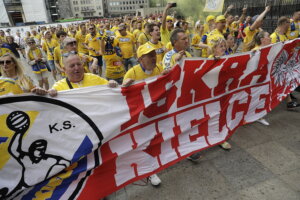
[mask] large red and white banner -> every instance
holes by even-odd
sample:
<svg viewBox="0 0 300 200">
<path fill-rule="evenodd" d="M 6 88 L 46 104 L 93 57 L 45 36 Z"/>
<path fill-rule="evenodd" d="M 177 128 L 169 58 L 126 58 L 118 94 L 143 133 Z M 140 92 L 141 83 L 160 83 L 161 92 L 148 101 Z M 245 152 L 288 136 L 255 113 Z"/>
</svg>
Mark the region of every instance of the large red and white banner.
<svg viewBox="0 0 300 200">
<path fill-rule="evenodd" d="M 162 170 L 194 153 L 221 143 L 228 139 L 238 127 L 261 118 L 279 104 L 300 82 L 300 52 L 297 46 L 300 39 L 285 43 L 279 43 L 266 47 L 259 51 L 223 57 L 219 60 L 205 59 L 187 59 L 175 66 L 169 74 L 151 78 L 128 87 L 112 89 L 105 86 L 97 86 L 60 92 L 56 98 L 29 95 L 4 97 L 0 101 L 0 198 L 19 199 L 99 199 L 133 182 Z"/>
</svg>

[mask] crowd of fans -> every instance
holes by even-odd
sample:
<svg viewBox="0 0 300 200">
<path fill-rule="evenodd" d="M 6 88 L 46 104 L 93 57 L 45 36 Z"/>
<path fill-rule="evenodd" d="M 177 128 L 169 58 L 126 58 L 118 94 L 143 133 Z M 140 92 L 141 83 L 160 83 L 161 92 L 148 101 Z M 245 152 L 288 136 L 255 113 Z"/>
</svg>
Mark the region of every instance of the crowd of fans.
<svg viewBox="0 0 300 200">
<path fill-rule="evenodd" d="M 169 14 L 172 4 L 168 2 L 162 16 L 144 18 L 139 16 L 134 17 L 126 16 L 119 18 L 92 20 L 87 22 L 64 27 L 60 24 L 48 28 L 44 26 L 29 31 L 23 38 L 18 30 L 14 36 L 0 29 L 0 94 L 17 94 L 31 92 L 56 96 L 58 91 L 90 86 L 107 84 L 109 87 L 128 86 L 137 80 L 142 80 L 153 76 L 167 74 L 175 64 L 184 58 L 191 57 L 213 58 L 217 59 L 222 56 L 234 54 L 238 52 L 254 51 L 270 44 L 294 39 L 300 37 L 300 10 L 295 10 L 291 19 L 284 16 L 279 18 L 274 32 L 270 34 L 262 29 L 263 20 L 270 10 L 271 6 L 266 6 L 263 12 L 254 16 L 247 16 L 247 7 L 241 9 L 241 16 L 232 16 L 230 12 L 233 6 L 228 7 L 224 15 L 215 16 L 211 15 L 207 16 L 206 23 L 196 22 L 194 28 L 182 18 L 178 19 Z M 300 106 L 294 96 L 290 94 L 287 99 L 287 109 L 293 109 Z M 24 67 L 30 66 L 38 85 L 34 85 L 32 79 L 24 73 Z M 158 185 L 161 181 L 157 175 L 151 175 L 150 180 L 153 185 Z M 50 75 L 56 81 L 50 90 L 48 79 Z M 230 143 L 226 142 L 219 146 L 226 150 L 231 148 Z M 197 153 L 188 158 L 194 161 L 200 158 L 201 154 Z M 28 66 L 21 65 L 20 58 L 26 59 Z M 265 125 L 270 125 L 264 118 L 258 121 Z"/>
</svg>

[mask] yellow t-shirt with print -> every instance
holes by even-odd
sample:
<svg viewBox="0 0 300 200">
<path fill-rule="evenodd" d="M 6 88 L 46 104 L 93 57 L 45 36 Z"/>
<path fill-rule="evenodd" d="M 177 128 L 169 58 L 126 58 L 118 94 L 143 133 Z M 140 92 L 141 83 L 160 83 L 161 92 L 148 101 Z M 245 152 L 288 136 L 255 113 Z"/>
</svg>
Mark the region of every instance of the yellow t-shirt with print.
<svg viewBox="0 0 300 200">
<path fill-rule="evenodd" d="M 59 42 L 58 44 L 57 40 L 53 39 L 49 40 L 51 41 L 45 40 L 44 41 L 42 47 L 42 48 L 47 54 L 47 60 L 54 60 L 54 51 L 55 47 L 59 46 Z"/>
<path fill-rule="evenodd" d="M 78 33 L 77 31 L 75 38 L 77 42 L 78 52 L 81 53 L 87 54 L 89 53 L 88 48 L 87 50 L 83 43 L 85 43 L 86 35 L 86 33 L 84 36 L 80 30 Z"/>
<path fill-rule="evenodd" d="M 166 46 L 169 41 L 170 43 L 170 39 L 171 33 L 173 31 L 169 31 L 166 27 L 164 30 L 161 26 L 160 28 L 161 36 L 161 41 L 164 46 Z"/>
<path fill-rule="evenodd" d="M 134 49 L 135 39 L 133 35 L 129 33 L 128 32 L 126 36 L 122 36 L 120 35 L 116 37 L 117 43 L 120 48 L 122 53 L 122 57 L 126 59 L 134 56 Z"/>
<path fill-rule="evenodd" d="M 212 30 L 208 35 L 207 38 L 207 43 L 211 48 L 213 45 L 214 44 L 210 41 L 214 40 L 215 41 L 221 39 L 219 38 L 223 38 L 224 40 L 224 35 L 217 29 Z"/>
<path fill-rule="evenodd" d="M 256 33 L 259 32 L 259 29 L 252 30 L 251 31 L 250 26 L 247 26 L 244 30 L 245 37 L 244 38 L 243 51 L 246 51 L 248 45 L 253 39 Z"/>
<path fill-rule="evenodd" d="M 15 81 L 15 80 L 9 78 L 1 77 L 0 78 L 0 96 L 3 95 L 7 95 L 12 94 L 16 95 L 17 94 L 22 94 L 23 92 L 21 88 Z"/>
<path fill-rule="evenodd" d="M 105 61 L 106 65 L 106 69 L 105 74 L 106 78 L 113 79 L 118 79 L 124 77 L 125 73 L 125 69 L 122 60 L 123 62 L 123 59 L 115 54 L 111 54 L 113 55 L 104 55 L 103 57 Z"/>
<path fill-rule="evenodd" d="M 153 47 L 154 49 L 155 47 L 156 55 L 156 64 L 160 67 L 162 67 L 162 62 L 165 52 L 164 47 L 161 42 L 159 42 L 156 44 L 155 44 L 150 41 L 148 41 L 147 44 Z"/>
<path fill-rule="evenodd" d="M 175 58 L 176 58 L 178 54 L 173 48 L 172 50 L 168 52 L 164 55 L 163 62 L 163 69 L 169 69 L 173 67 L 176 63 Z M 185 56 L 184 54 L 183 58 L 187 58 L 192 57 L 190 53 L 186 51 L 185 52 Z"/>
<path fill-rule="evenodd" d="M 276 31 L 274 32 L 270 35 L 271 41 L 272 43 L 283 42 L 288 40 L 287 36 L 284 34 L 280 34 Z"/>
<path fill-rule="evenodd" d="M 151 74 L 146 74 L 140 64 L 136 65 L 128 70 L 124 77 L 124 80 L 129 79 L 137 80 L 141 80 L 158 75 L 162 73 L 161 69 L 158 66 L 154 68 Z"/>
<path fill-rule="evenodd" d="M 100 85 L 104 85 L 108 84 L 108 81 L 105 79 L 93 74 L 89 73 L 84 73 L 84 75 L 83 80 L 78 83 L 74 83 L 70 82 L 73 88 L 79 88 L 93 86 Z M 52 89 L 54 89 L 58 91 L 68 90 L 71 89 L 68 84 L 66 80 L 66 78 L 63 79 L 57 82 L 53 85 Z"/>
<path fill-rule="evenodd" d="M 300 20 L 296 21 L 295 22 L 292 18 L 290 21 L 291 23 L 288 30 L 286 34 L 289 40 L 290 38 L 290 40 L 300 37 Z"/>
<path fill-rule="evenodd" d="M 146 32 L 142 32 L 139 36 L 137 42 L 140 44 L 138 45 L 142 45 L 148 42 L 151 38 L 151 36 L 150 35 L 145 33 Z"/>
<path fill-rule="evenodd" d="M 89 55 L 92 56 L 100 56 L 98 55 L 97 55 L 95 51 L 99 52 L 101 48 L 100 43 L 101 37 L 99 33 L 95 33 L 97 34 L 94 36 L 90 35 L 92 34 L 87 34 L 85 39 L 85 43 L 90 47 L 94 49 L 94 52 L 93 50 L 89 50 Z"/>
</svg>

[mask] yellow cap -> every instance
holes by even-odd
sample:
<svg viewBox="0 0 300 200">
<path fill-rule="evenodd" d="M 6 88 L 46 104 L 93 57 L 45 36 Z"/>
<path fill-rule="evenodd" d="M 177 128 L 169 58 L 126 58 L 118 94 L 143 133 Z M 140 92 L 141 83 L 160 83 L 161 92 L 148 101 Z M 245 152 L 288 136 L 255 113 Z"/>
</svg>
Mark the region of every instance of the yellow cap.
<svg viewBox="0 0 300 200">
<path fill-rule="evenodd" d="M 146 43 L 146 44 L 140 46 L 137 51 L 137 56 L 138 58 L 142 57 L 142 56 L 147 54 L 155 50 L 155 48 L 150 45 Z"/>
<path fill-rule="evenodd" d="M 223 20 L 226 21 L 225 16 L 224 15 L 220 15 L 216 18 L 215 22 L 217 23 L 223 21 Z"/>
<path fill-rule="evenodd" d="M 215 20 L 215 16 L 211 15 L 209 15 L 208 17 L 207 15 L 206 22 L 212 21 L 210 20 Z"/>
<path fill-rule="evenodd" d="M 172 16 L 167 16 L 166 18 L 166 22 L 167 21 L 171 20 L 174 21 Z"/>
</svg>

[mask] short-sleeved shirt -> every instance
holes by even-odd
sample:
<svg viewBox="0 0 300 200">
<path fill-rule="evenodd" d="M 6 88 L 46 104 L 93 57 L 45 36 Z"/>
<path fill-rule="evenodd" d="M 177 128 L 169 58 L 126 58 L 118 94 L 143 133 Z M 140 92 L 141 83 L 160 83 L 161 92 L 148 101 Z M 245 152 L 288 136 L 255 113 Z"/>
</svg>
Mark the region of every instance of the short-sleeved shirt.
<svg viewBox="0 0 300 200">
<path fill-rule="evenodd" d="M 140 34 L 137 41 L 139 44 L 140 45 L 142 45 L 148 42 L 151 38 L 151 36 L 150 35 L 145 33 L 146 32 L 144 32 L 140 33 Z"/>
<path fill-rule="evenodd" d="M 83 35 L 81 31 L 79 31 L 78 33 L 77 31 L 75 38 L 77 42 L 78 50 L 79 54 L 80 53 L 88 54 L 88 49 L 86 49 L 86 47 L 82 44 L 85 43 L 86 35 Z"/>
<path fill-rule="evenodd" d="M 134 49 L 135 39 L 133 35 L 129 33 L 128 32 L 126 36 L 122 36 L 120 35 L 116 37 L 117 44 L 120 48 L 122 53 L 123 58 L 128 59 L 126 58 L 130 58 L 134 56 Z"/>
<path fill-rule="evenodd" d="M 99 52 L 101 48 L 100 43 L 101 37 L 99 33 L 95 33 L 97 34 L 94 36 L 90 35 L 92 34 L 87 34 L 85 40 L 85 42 L 88 46 L 89 47 L 93 48 L 95 50 L 89 50 L 89 55 L 92 56 L 100 56 L 98 55 L 97 55 L 95 51 Z"/>
<path fill-rule="evenodd" d="M 128 70 L 124 77 L 124 80 L 129 79 L 137 80 L 141 80 L 158 75 L 162 73 L 161 69 L 158 66 L 154 68 L 151 74 L 147 74 L 140 64 L 136 65 Z"/>
<path fill-rule="evenodd" d="M 272 43 L 283 42 L 288 40 L 287 36 L 284 34 L 280 34 L 276 31 L 274 32 L 270 35 L 270 36 Z"/>
<path fill-rule="evenodd" d="M 251 31 L 250 26 L 247 26 L 244 30 L 245 37 L 244 38 L 244 47 L 243 51 L 246 51 L 246 48 L 248 45 L 253 39 L 256 33 L 259 32 L 259 29 L 252 30 Z"/>
<path fill-rule="evenodd" d="M 125 73 L 125 69 L 122 60 L 123 62 L 123 59 L 115 54 L 111 54 L 113 55 L 104 55 L 103 57 L 105 61 L 106 65 L 106 69 L 105 74 L 106 78 L 113 79 L 118 79 L 124 77 Z"/>
<path fill-rule="evenodd" d="M 175 59 L 178 54 L 173 48 L 172 50 L 166 53 L 163 59 L 163 69 L 168 69 L 173 67 L 176 63 Z M 185 56 L 183 57 L 192 57 L 190 53 L 186 51 L 185 52 Z"/>
<path fill-rule="evenodd" d="M 57 40 L 51 38 L 51 40 L 50 41 L 46 40 L 44 40 L 42 47 L 45 52 L 47 52 L 47 60 L 54 60 L 54 51 L 55 47 L 59 46 L 59 42 L 58 44 Z"/>
<path fill-rule="evenodd" d="M 171 33 L 173 31 L 169 31 L 166 27 L 164 30 L 161 26 L 160 28 L 161 36 L 161 41 L 164 46 L 166 46 L 169 41 L 170 43 L 170 39 Z"/>
<path fill-rule="evenodd" d="M 138 40 L 139 36 L 142 32 L 142 31 L 143 30 L 135 29 L 132 34 L 133 34 L 136 40 Z"/>
<path fill-rule="evenodd" d="M 105 79 L 93 74 L 89 73 L 85 73 L 83 79 L 83 80 L 78 83 L 74 83 L 70 82 L 73 88 L 79 88 L 93 86 L 100 85 L 104 85 L 108 84 L 108 81 Z M 53 85 L 52 89 L 54 89 L 58 91 L 68 90 L 71 89 L 68 84 L 66 80 L 66 78 L 63 79 L 57 82 Z"/>
</svg>

